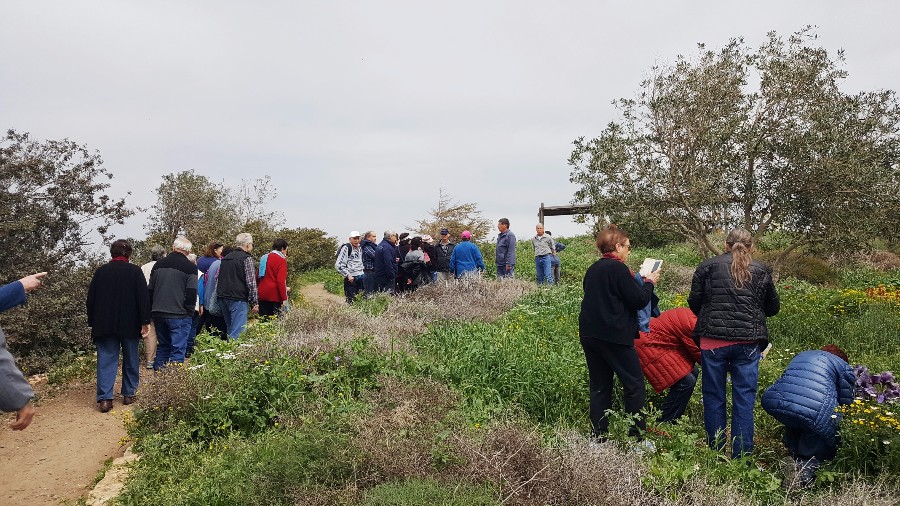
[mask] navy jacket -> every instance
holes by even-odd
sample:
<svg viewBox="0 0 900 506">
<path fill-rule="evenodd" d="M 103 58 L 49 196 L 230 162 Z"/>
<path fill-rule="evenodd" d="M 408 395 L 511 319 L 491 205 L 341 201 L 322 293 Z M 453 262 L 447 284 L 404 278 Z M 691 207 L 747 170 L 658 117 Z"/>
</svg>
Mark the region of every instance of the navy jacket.
<svg viewBox="0 0 900 506">
<path fill-rule="evenodd" d="M 399 249 L 385 238 L 376 248 L 374 266 L 376 276 L 396 278 L 398 270 L 398 264 L 396 260 L 399 256 Z"/>
<path fill-rule="evenodd" d="M 375 260 L 377 245 L 373 242 L 367 239 L 364 239 L 361 244 L 362 250 L 362 258 L 365 271 L 371 271 L 375 269 Z"/>
<path fill-rule="evenodd" d="M 516 263 L 516 237 L 509 229 L 507 231 L 498 235 L 495 256 L 495 263 L 498 268 L 506 265 L 510 265 L 514 266 Z"/>
<path fill-rule="evenodd" d="M 834 441 L 840 417 L 834 410 L 838 405 L 852 402 L 856 376 L 849 364 L 840 358 L 828 352 L 819 350 L 808 350 L 800 353 L 794 357 L 781 377 L 762 394 L 761 403 L 764 410 L 785 425 L 792 428 L 809 430 L 830 441 Z"/>
</svg>

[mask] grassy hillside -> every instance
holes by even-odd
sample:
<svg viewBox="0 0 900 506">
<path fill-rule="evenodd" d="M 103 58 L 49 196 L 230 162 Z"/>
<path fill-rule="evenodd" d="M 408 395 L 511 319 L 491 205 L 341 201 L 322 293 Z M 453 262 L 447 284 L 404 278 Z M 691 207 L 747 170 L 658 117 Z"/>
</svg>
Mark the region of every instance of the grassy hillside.
<svg viewBox="0 0 900 506">
<path fill-rule="evenodd" d="M 203 337 L 189 366 L 165 370 L 142 388 L 140 406 L 129 429 L 142 456 L 120 502 L 127 504 L 792 504 L 825 504 L 843 501 L 892 505 L 900 492 L 900 421 L 893 406 L 864 401 L 845 421 L 844 444 L 837 459 L 819 473 L 820 481 L 812 491 L 784 490 L 780 425 L 759 409 L 757 416 L 757 448 L 751 461 L 730 461 L 704 448 L 699 387 L 681 425 L 650 426 L 647 436 L 656 449 L 636 452 L 627 440 L 625 419 L 613 417 L 614 441 L 598 445 L 587 440 L 587 373 L 576 331 L 583 272 L 598 257 L 588 237 L 564 239 L 562 286 L 536 290 L 529 243 L 519 243 L 518 280 L 501 282 L 488 279 L 446 287 L 429 287 L 393 301 L 383 297 L 354 308 L 320 309 L 299 303 L 285 321 L 260 323 L 237 342 L 227 343 Z M 826 287 L 788 278 L 778 280 L 783 312 L 769 320 L 774 350 L 761 364 L 760 388 L 770 385 L 797 351 L 833 342 L 846 349 L 853 363 L 867 364 L 872 371 L 897 370 L 900 360 L 900 277 L 896 271 L 842 270 L 838 284 Z M 684 305 L 691 275 L 700 257 L 687 245 L 651 250 L 634 247 L 633 268 L 647 255 L 666 260 L 659 289 L 664 309 Z M 332 271 L 321 271 L 305 279 L 340 287 L 340 277 Z M 648 389 L 651 415 L 662 400 Z M 493 253 L 483 247 L 486 261 Z"/>
</svg>

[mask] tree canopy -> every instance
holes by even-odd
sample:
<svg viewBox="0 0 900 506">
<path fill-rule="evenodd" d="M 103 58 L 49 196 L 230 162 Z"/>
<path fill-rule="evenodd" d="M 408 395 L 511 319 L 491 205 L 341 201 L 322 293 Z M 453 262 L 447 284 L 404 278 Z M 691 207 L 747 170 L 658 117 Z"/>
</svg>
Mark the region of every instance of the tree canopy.
<svg viewBox="0 0 900 506">
<path fill-rule="evenodd" d="M 201 252 L 204 246 L 215 239 L 230 244 L 238 233 L 249 232 L 255 236 L 272 234 L 284 223 L 281 214 L 268 209 L 267 204 L 278 195 L 268 176 L 260 179 L 242 181 L 238 188 L 231 188 L 223 182 L 216 182 L 203 175 L 188 170 L 165 175 L 161 184 L 156 188 L 157 202 L 151 207 L 151 214 L 145 227 L 148 231 L 147 244 L 157 243 L 168 247 L 181 232 L 194 243 L 195 249 Z"/>
<path fill-rule="evenodd" d="M 491 222 L 483 217 L 476 203 L 459 203 L 441 187 L 437 206 L 429 211 L 429 217 L 417 221 L 417 225 L 407 228 L 419 234 L 427 234 L 437 238 L 441 229 L 446 228 L 455 236 L 468 229 L 476 239 L 484 239 L 490 231 Z"/>
<path fill-rule="evenodd" d="M 40 141 L 32 139 L 29 134 L 9 130 L 0 141 L 0 236 L 6 246 L 0 260 L 0 283 L 5 284 L 34 272 L 49 271 L 44 287 L 29 295 L 30 303 L 21 308 L 4 314 L 10 345 L 18 356 L 25 355 L 25 365 L 39 370 L 47 365 L 51 357 L 58 355 L 60 348 L 87 347 L 90 343 L 84 306 L 88 282 L 98 259 L 92 255 L 90 246 L 99 241 L 107 242 L 111 239 L 107 232 L 111 225 L 121 223 L 134 212 L 126 207 L 124 199 L 111 198 L 107 192 L 112 174 L 104 167 L 100 155 L 68 139 Z"/>
<path fill-rule="evenodd" d="M 751 49 L 738 37 L 716 52 L 700 44 L 697 58 L 690 60 L 680 55 L 672 66 L 653 66 L 635 98 L 615 101 L 622 115 L 594 139 L 577 138 L 570 159 L 571 181 L 581 185 L 574 200 L 591 204 L 597 216 L 625 225 L 638 223 L 659 232 L 674 233 L 697 244 L 705 254 L 719 253 L 721 246 L 709 240 L 710 232 L 739 226 L 750 230 L 757 239 L 773 229 L 792 231 L 796 239 L 789 249 L 805 243 L 824 243 L 840 250 L 853 240 L 861 244 L 876 238 L 896 239 L 900 226 L 897 210 L 900 206 L 900 109 L 894 90 L 844 92 L 839 88 L 846 77 L 843 51 L 832 58 L 824 48 L 814 46 L 815 34 L 807 27 L 784 40 L 773 31 L 758 49 Z"/>
</svg>

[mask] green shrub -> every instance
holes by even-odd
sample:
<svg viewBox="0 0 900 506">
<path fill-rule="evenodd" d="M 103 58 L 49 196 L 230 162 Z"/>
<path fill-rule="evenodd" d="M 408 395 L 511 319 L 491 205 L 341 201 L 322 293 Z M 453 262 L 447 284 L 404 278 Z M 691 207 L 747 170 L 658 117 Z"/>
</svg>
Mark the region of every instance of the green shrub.
<svg viewBox="0 0 900 506">
<path fill-rule="evenodd" d="M 780 259 L 781 250 L 760 253 L 757 258 L 772 267 L 780 277 L 791 277 L 817 284 L 825 284 L 832 285 L 837 284 L 840 278 L 837 271 L 833 269 L 829 263 L 821 258 L 795 253 L 791 253 Z"/>
<path fill-rule="evenodd" d="M 501 504 L 488 486 L 460 483 L 441 484 L 435 481 L 426 479 L 386 483 L 377 486 L 366 493 L 361 504 L 365 506 L 417 506 L 426 504 L 436 506 L 485 506 Z"/>
</svg>

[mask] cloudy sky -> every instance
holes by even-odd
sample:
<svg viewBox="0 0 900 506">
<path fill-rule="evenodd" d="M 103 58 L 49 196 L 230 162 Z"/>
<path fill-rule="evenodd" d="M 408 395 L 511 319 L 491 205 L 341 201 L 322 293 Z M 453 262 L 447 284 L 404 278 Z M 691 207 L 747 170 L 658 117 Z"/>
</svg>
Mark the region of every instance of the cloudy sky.
<svg viewBox="0 0 900 506">
<path fill-rule="evenodd" d="M 439 187 L 463 202 L 475 202 L 491 221 L 507 216 L 520 238 L 532 234 L 538 206 L 569 204 L 574 192 L 566 162 L 576 136 L 593 137 L 618 116 L 611 100 L 633 96 L 650 66 L 671 61 L 679 54 L 695 55 L 698 41 L 717 48 L 741 35 L 754 47 L 773 29 L 786 36 L 806 25 L 816 25 L 820 44 L 832 51 L 846 49 L 847 90 L 899 88 L 900 50 L 895 34 L 900 2 L 794 1 L 727 2 L 723 1 L 467 1 L 441 2 L 411 1 L 4 1 L 0 7 L 0 128 L 25 131 L 40 139 L 69 138 L 99 151 L 115 177 L 111 191 L 135 206 L 151 206 L 162 175 L 189 169 L 235 186 L 242 180 L 270 175 L 279 192 L 269 206 L 283 213 L 289 227 L 319 227 L 340 238 L 352 229 L 404 229 L 436 204 Z M 558 236 L 583 232 L 584 228 L 565 217 L 550 217 L 546 226 Z M 142 236 L 145 213 L 115 230 L 122 235 Z"/>
</svg>

